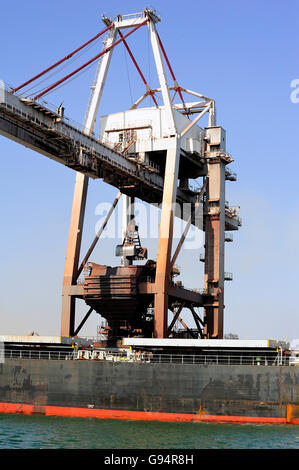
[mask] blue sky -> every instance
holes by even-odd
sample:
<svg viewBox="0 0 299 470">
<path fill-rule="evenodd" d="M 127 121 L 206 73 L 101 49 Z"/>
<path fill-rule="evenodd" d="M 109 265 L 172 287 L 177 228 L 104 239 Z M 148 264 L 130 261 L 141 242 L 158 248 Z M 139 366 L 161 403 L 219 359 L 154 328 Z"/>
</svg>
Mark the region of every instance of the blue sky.
<svg viewBox="0 0 299 470">
<path fill-rule="evenodd" d="M 238 182 L 227 184 L 227 198 L 232 205 L 240 205 L 243 226 L 226 249 L 226 270 L 234 273 L 234 282 L 227 283 L 225 297 L 225 331 L 238 333 L 241 338 L 299 339 L 298 303 L 296 297 L 299 259 L 298 240 L 298 128 L 299 105 L 291 102 L 291 81 L 299 77 L 298 63 L 299 45 L 297 21 L 299 6 L 297 1 L 273 2 L 269 0 L 247 2 L 234 0 L 206 2 L 157 0 L 153 5 L 162 17 L 158 29 L 180 84 L 214 98 L 217 105 L 217 121 L 227 130 L 227 150 L 236 159 L 231 168 L 238 173 Z M 0 331 L 4 334 L 24 334 L 34 330 L 42 334 L 57 334 L 60 329 L 61 288 L 75 172 L 0 136 L 1 160 L 1 260 Z M 101 13 L 113 17 L 118 13 L 130 13 L 144 10 L 145 3 L 140 1 L 80 2 L 76 0 L 44 1 L 30 0 L 26 2 L 5 3 L 1 8 L 1 80 L 16 86 L 56 61 L 102 30 Z M 120 44 L 114 54 L 100 110 L 100 115 L 127 109 L 143 92 L 143 86 Z M 94 66 L 78 78 L 45 98 L 48 102 L 58 105 L 63 102 L 67 115 L 82 123 L 95 70 Z M 95 225 L 99 218 L 95 211 L 99 203 L 114 200 L 116 189 L 96 180 L 90 184 L 83 247 L 83 251 L 93 238 Z M 154 65 L 149 48 L 148 34 L 145 28 L 130 37 L 128 41 L 151 85 L 156 85 Z M 183 281 L 187 287 L 202 287 L 202 265 L 193 262 L 201 250 L 183 250 L 178 262 L 184 270 Z M 105 238 L 94 252 L 93 260 L 100 263 L 116 263 L 113 243 Z M 77 67 L 101 50 L 101 43 L 97 42 L 82 58 L 66 67 L 53 81 Z M 94 334 L 99 320 L 95 315 L 87 324 L 83 333 Z M 155 244 L 147 239 L 144 244 L 151 248 L 150 257 L 155 256 Z M 86 308 L 80 305 L 79 321 Z"/>
</svg>

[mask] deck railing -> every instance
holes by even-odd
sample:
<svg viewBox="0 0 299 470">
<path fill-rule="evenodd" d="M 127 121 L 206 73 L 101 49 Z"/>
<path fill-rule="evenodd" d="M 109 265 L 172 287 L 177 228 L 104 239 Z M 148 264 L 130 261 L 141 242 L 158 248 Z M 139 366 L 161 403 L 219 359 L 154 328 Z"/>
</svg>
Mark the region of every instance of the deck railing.
<svg viewBox="0 0 299 470">
<path fill-rule="evenodd" d="M 12 349 L 14 350 L 5 350 L 3 355 L 4 363 L 6 359 L 61 360 L 92 360 L 114 362 L 130 362 L 182 364 L 219 365 L 223 365 L 270 366 L 289 365 L 289 357 L 280 355 L 279 353 L 269 354 L 240 355 L 230 354 L 181 355 L 177 354 L 157 354 L 146 352 L 121 351 L 120 352 L 91 349 L 67 351 L 63 350 L 48 351 L 44 350 L 34 351 L 34 350 Z"/>
</svg>

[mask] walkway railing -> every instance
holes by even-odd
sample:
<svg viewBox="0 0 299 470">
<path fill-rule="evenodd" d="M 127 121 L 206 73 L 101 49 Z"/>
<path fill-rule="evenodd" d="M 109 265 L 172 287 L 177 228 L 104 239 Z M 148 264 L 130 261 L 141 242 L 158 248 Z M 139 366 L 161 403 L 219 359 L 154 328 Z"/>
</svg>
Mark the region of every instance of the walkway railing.
<svg viewBox="0 0 299 470">
<path fill-rule="evenodd" d="M 237 355 L 220 354 L 206 355 L 155 354 L 148 352 L 134 352 L 130 350 L 126 351 L 114 352 L 116 351 L 90 349 L 67 351 L 63 350 L 55 351 L 45 351 L 41 350 L 37 351 L 18 349 L 12 350 L 5 350 L 2 359 L 23 359 L 46 360 L 91 360 L 115 362 L 133 362 L 154 363 L 183 364 L 220 365 L 228 365 L 267 366 L 290 365 L 289 357 L 282 356 L 278 353 L 271 354 Z"/>
<path fill-rule="evenodd" d="M 29 350 L 15 349 L 13 350 L 5 350 L 3 355 L 3 351 L 1 356 L 4 357 L 4 361 L 6 359 L 30 359 L 45 360 L 43 359 L 50 360 L 75 360 L 75 351 L 70 352 L 65 350 L 55 351 L 45 351 L 41 350 L 37 351 Z"/>
</svg>

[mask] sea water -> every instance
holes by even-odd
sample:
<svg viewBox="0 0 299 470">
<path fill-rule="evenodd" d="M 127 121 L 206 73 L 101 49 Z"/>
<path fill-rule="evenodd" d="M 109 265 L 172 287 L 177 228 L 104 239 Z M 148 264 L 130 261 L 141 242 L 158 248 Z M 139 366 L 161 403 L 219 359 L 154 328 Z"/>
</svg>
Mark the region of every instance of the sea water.
<svg viewBox="0 0 299 470">
<path fill-rule="evenodd" d="M 177 423 L 117 420 L 104 420 L 93 418 L 71 418 L 36 416 L 9 414 L 0 414 L 0 449 L 7 449 L 299 449 L 299 427 L 295 425 L 242 424 L 218 423 Z"/>
</svg>

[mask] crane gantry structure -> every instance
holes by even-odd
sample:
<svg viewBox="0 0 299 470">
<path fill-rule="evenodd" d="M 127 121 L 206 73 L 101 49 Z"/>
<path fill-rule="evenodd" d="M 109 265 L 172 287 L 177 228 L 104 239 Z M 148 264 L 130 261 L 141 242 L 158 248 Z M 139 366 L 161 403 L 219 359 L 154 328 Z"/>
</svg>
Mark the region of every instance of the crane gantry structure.
<svg viewBox="0 0 299 470">
<path fill-rule="evenodd" d="M 216 107 L 213 99 L 179 85 L 157 30 L 160 19 L 154 10 L 146 9 L 142 12 L 130 15 L 118 15 L 115 21 L 103 16 L 104 30 L 58 62 L 16 88 L 3 88 L 0 106 L 0 133 L 5 136 L 75 170 L 76 178 L 63 282 L 61 328 L 61 336 L 76 336 L 94 309 L 108 320 L 110 336 L 140 334 L 164 338 L 171 335 L 176 320 L 180 320 L 192 336 L 206 338 L 223 338 L 224 282 L 230 277 L 224 273 L 224 242 L 232 240 L 227 230 L 237 230 L 241 224 L 237 208 L 229 207 L 225 199 L 225 185 L 227 180 L 235 181 L 236 177 L 226 166 L 234 160 L 226 151 L 226 138 L 224 129 L 216 124 Z M 99 138 L 95 138 L 95 124 L 114 47 L 123 43 L 145 86 L 145 92 L 129 110 L 106 116 L 101 121 Z M 65 121 L 62 108 L 52 111 L 39 101 L 44 96 L 95 61 L 99 62 L 82 129 L 76 128 Z M 205 251 L 201 258 L 205 265 L 204 285 L 202 289 L 189 290 L 174 282 L 174 276 L 178 273 L 175 263 L 191 224 L 196 224 L 196 216 L 200 208 L 203 213 L 202 229 L 205 233 Z M 120 189 L 104 223 L 81 262 L 80 255 L 89 178 L 98 178 Z M 117 249 L 122 261 L 120 266 L 112 268 L 89 262 L 91 254 L 122 194 L 124 201 L 124 241 Z M 134 259 L 146 259 L 146 250 L 141 247 L 137 228 L 134 223 L 134 201 L 135 197 L 152 204 L 161 203 L 161 219 L 157 259 L 148 261 L 143 265 L 134 265 Z M 102 34 L 106 34 L 102 51 L 83 65 L 31 98 L 18 97 L 19 91 L 71 57 Z M 148 27 L 159 84 L 159 88 L 150 88 L 125 38 L 144 26 Z M 175 216 L 185 218 L 187 225 L 173 254 L 173 225 Z M 76 298 L 84 299 L 90 308 L 79 327 L 75 328 Z M 197 334 L 188 328 L 179 315 L 184 307 L 190 309 L 196 325 Z M 201 190 L 194 191 L 190 186 L 190 179 L 204 178 Z M 175 212 L 174 206 L 191 205 L 191 215 L 186 217 L 184 210 Z M 153 100 L 153 107 L 140 109 L 140 105 L 148 95 Z M 198 126 L 200 119 L 208 114 L 208 126 L 204 128 Z M 168 84 L 165 66 L 167 66 L 174 84 Z M 182 93 L 192 96 L 196 101 L 186 102 Z M 202 319 L 196 311 L 197 306 L 205 308 Z M 168 325 L 168 310 L 173 311 L 173 321 Z M 159 106 L 155 96 L 162 94 L 163 105 Z M 78 277 L 84 270 L 84 284 L 78 283 Z M 154 312 L 152 323 L 147 315 L 150 308 Z M 174 103 L 175 96 L 179 97 L 180 103 Z M 125 330 L 120 326 L 124 320 L 126 324 Z"/>
</svg>

